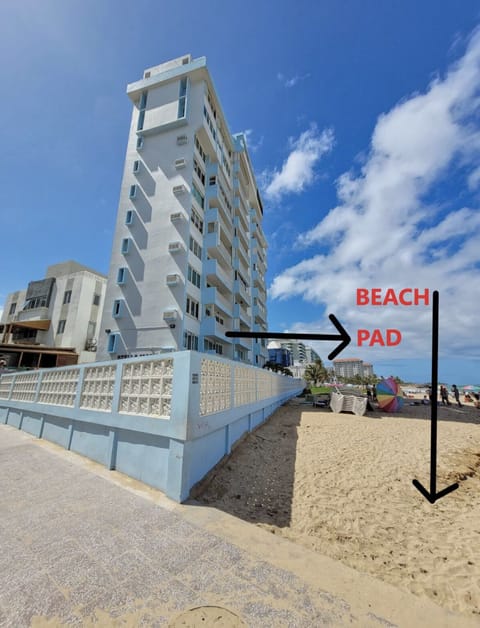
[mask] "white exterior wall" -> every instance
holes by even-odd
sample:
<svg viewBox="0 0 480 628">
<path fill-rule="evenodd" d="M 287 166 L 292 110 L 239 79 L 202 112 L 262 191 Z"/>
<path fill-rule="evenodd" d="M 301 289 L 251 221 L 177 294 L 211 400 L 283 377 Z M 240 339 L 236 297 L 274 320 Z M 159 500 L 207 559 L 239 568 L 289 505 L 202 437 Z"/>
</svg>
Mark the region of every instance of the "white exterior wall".
<svg viewBox="0 0 480 628">
<path fill-rule="evenodd" d="M 257 253 L 265 260 L 266 245 L 261 227 L 261 213 L 258 208 L 257 189 L 246 151 L 240 140 L 230 135 L 203 59 L 184 65 L 181 58 L 145 71 L 151 76 L 129 86 L 128 92 L 134 103 L 119 204 L 106 296 L 99 337 L 98 359 L 154 353 L 184 348 L 184 331 L 197 335 L 199 350 L 203 350 L 205 340 L 222 345 L 224 357 L 238 357 L 239 350 L 244 352 L 243 360 L 260 363 L 257 356 L 266 357 L 266 349 L 252 344 L 251 340 L 239 340 L 235 348 L 224 334 L 229 329 L 266 330 L 266 294 L 264 278 L 265 266 L 261 278 L 252 277 L 253 250 L 250 241 L 259 246 Z M 243 308 L 242 317 L 234 317 L 235 294 L 234 289 L 234 264 L 244 275 L 247 284 L 248 308 Z M 204 104 L 217 131 L 221 124 L 226 145 L 223 153 L 231 152 L 230 175 L 222 165 L 221 152 L 214 139 L 204 114 Z M 231 287 L 222 294 L 205 286 L 213 265 Z M 221 182 L 232 207 L 232 215 L 226 217 L 219 208 L 219 187 L 208 185 L 211 175 Z M 181 78 L 188 77 L 186 118 L 177 119 Z M 221 247 L 211 246 L 216 234 L 208 234 L 207 222 L 212 222 L 230 256 L 227 262 L 222 260 Z M 234 228 L 243 236 L 245 259 L 242 264 L 235 260 Z M 141 95 L 148 90 L 143 129 L 137 132 Z M 186 313 L 187 294 L 199 303 L 199 320 Z M 188 264 L 202 277 L 200 289 L 187 280 Z M 203 234 L 194 226 L 191 220 L 192 206 L 204 222 Z M 188 249 L 191 235 L 202 248 L 202 260 Z M 203 210 L 192 195 L 193 182 L 205 198 Z M 194 157 L 202 169 L 206 179 L 204 186 L 193 169 Z M 208 159 L 204 164 L 195 146 L 196 134 Z M 118 270 L 126 267 L 126 281 L 124 286 L 117 285 Z M 118 318 L 112 315 L 115 300 L 121 300 L 122 313 Z M 167 275 L 179 275 L 178 286 L 167 286 Z M 183 250 L 175 253 L 169 252 L 169 243 L 180 242 Z M 122 254 L 122 240 L 130 237 L 130 248 L 128 254 Z M 252 291 L 255 285 L 258 313 L 252 312 Z M 207 100 L 207 89 L 217 111 L 216 121 Z M 164 312 L 177 311 L 177 320 L 164 320 Z M 115 351 L 109 352 L 109 336 L 116 335 Z M 244 219 L 234 227 L 234 214 L 241 211 Z M 234 180 L 237 176 L 237 210 L 234 209 Z M 133 224 L 125 224 L 127 211 L 133 211 Z M 171 215 L 181 212 L 183 220 L 172 222 Z M 136 198 L 130 199 L 131 185 L 137 185 Z M 251 212 L 255 215 L 255 228 L 250 234 Z M 175 161 L 185 159 L 185 166 L 177 169 Z M 183 193 L 174 193 L 173 187 L 184 185 Z M 178 144 L 178 136 L 186 136 L 187 143 Z M 139 172 L 133 172 L 134 161 L 140 162 Z M 143 147 L 137 150 L 137 139 L 143 137 Z M 209 285 L 218 286 L 210 273 Z M 234 174 L 234 161 L 239 166 Z M 211 313 L 206 317 L 206 306 Z"/>
<path fill-rule="evenodd" d="M 8 294 L 1 322 L 5 324 L 19 320 L 50 320 L 49 330 L 43 331 L 37 331 L 35 343 L 46 346 L 54 346 L 58 348 L 74 348 L 79 355 L 79 362 L 95 361 L 95 352 L 85 350 L 89 321 L 95 322 L 96 328 L 94 336 L 97 340 L 100 329 L 101 315 L 105 298 L 106 278 L 102 275 L 86 270 L 57 275 L 55 271 L 62 272 L 67 268 L 69 263 L 51 266 L 47 272 L 47 277 L 56 277 L 48 308 L 44 307 L 27 310 L 22 309 L 26 299 L 26 290 Z M 70 304 L 63 304 L 64 295 L 67 290 L 72 290 Z M 64 333 L 58 334 L 58 325 L 60 320 L 66 320 Z M 10 305 L 14 302 L 18 303 L 14 315 L 9 315 Z M 99 305 L 93 305 L 94 293 L 101 295 Z"/>
</svg>

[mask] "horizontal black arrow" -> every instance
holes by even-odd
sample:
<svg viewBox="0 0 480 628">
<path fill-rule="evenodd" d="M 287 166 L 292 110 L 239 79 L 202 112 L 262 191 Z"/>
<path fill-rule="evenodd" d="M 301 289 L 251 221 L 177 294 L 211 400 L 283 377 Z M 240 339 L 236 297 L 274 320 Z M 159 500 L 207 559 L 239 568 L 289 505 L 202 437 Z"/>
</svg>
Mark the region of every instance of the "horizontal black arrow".
<svg viewBox="0 0 480 628">
<path fill-rule="evenodd" d="M 436 474 L 437 452 L 437 399 L 438 377 L 438 343 L 439 321 L 439 295 L 438 291 L 433 291 L 432 316 L 432 377 L 431 388 L 432 392 L 431 397 L 431 450 L 430 473 L 430 492 L 425 489 L 419 481 L 414 479 L 412 483 L 427 500 L 433 504 L 442 497 L 455 490 L 459 487 L 457 482 L 438 492 L 436 490 Z"/>
<path fill-rule="evenodd" d="M 254 338 L 277 339 L 319 340 L 322 341 L 332 341 L 341 340 L 341 343 L 328 355 L 328 359 L 332 360 L 350 344 L 351 338 L 339 321 L 332 313 L 328 316 L 340 334 L 294 333 L 260 332 L 227 331 L 225 336 L 235 338 Z"/>
</svg>

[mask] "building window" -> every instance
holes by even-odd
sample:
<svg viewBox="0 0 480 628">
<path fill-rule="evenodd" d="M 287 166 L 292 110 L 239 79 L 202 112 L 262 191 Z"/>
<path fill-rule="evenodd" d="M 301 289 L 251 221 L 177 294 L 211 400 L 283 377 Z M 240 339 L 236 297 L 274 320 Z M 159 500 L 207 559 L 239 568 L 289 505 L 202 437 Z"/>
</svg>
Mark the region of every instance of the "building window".
<svg viewBox="0 0 480 628">
<path fill-rule="evenodd" d="M 136 198 L 137 192 L 137 186 L 134 184 L 130 186 L 130 188 L 129 197 L 132 199 Z"/>
<path fill-rule="evenodd" d="M 58 324 L 57 330 L 57 334 L 63 334 L 64 330 L 65 330 L 66 320 L 60 320 Z"/>
<path fill-rule="evenodd" d="M 136 148 L 138 151 L 143 149 L 144 143 L 144 138 L 145 137 L 141 136 L 137 138 L 136 144 Z"/>
<path fill-rule="evenodd" d="M 128 254 L 130 247 L 130 238 L 124 238 L 122 241 L 121 250 L 122 254 Z"/>
<path fill-rule="evenodd" d="M 121 317 L 122 313 L 122 301 L 123 300 L 119 299 L 118 300 L 114 300 L 112 314 L 114 318 L 118 318 Z"/>
<path fill-rule="evenodd" d="M 184 335 L 184 348 L 188 350 L 193 350 L 198 351 L 198 336 L 197 336 L 191 332 L 185 330 Z"/>
<path fill-rule="evenodd" d="M 16 309 L 17 302 L 10 304 L 9 315 L 13 315 L 15 313 Z"/>
<path fill-rule="evenodd" d="M 192 207 L 191 212 L 191 221 L 194 225 L 199 231 L 199 232 L 203 234 L 203 221 L 201 217 L 196 210 Z"/>
<path fill-rule="evenodd" d="M 93 305 L 94 305 L 98 306 L 100 303 L 101 295 L 96 293 L 95 292 L 93 299 Z"/>
<path fill-rule="evenodd" d="M 192 194 L 202 209 L 204 208 L 204 197 L 199 191 L 195 184 L 196 183 L 192 183 Z"/>
<path fill-rule="evenodd" d="M 195 173 L 196 173 L 203 185 L 205 185 L 205 175 L 202 169 L 199 165 L 196 159 L 194 157 L 193 164 Z"/>
<path fill-rule="evenodd" d="M 201 145 L 197 137 L 195 135 L 195 146 L 201 158 L 204 163 L 206 162 L 206 154 Z"/>
<path fill-rule="evenodd" d="M 69 304 L 71 301 L 72 291 L 70 290 L 64 292 L 63 304 Z"/>
<path fill-rule="evenodd" d="M 147 99 L 147 91 L 142 92 L 142 93 L 139 105 L 139 116 L 137 126 L 137 130 L 142 130 L 144 125 L 145 109 L 146 109 Z"/>
<path fill-rule="evenodd" d="M 191 236 L 190 235 L 189 247 L 192 252 L 200 259 L 201 259 L 202 255 L 202 248 L 195 239 Z"/>
<path fill-rule="evenodd" d="M 198 319 L 199 315 L 199 303 L 193 299 L 189 296 L 187 296 L 186 305 L 186 312 L 195 318 Z"/>
<path fill-rule="evenodd" d="M 126 276 L 126 268 L 124 267 L 120 267 L 117 272 L 117 283 L 118 285 L 122 285 L 125 284 Z"/>
<path fill-rule="evenodd" d="M 216 184 L 216 176 L 210 176 L 209 179 L 209 186 L 215 186 Z"/>
<path fill-rule="evenodd" d="M 216 343 L 211 341 L 207 339 L 204 339 L 204 351 L 208 352 L 209 351 L 213 351 L 218 354 L 221 355 L 223 354 L 223 347 L 220 343 Z"/>
<path fill-rule="evenodd" d="M 178 118 L 184 118 L 186 113 L 186 109 L 187 87 L 187 78 L 183 78 L 180 82 L 179 94 L 178 113 Z"/>
<path fill-rule="evenodd" d="M 187 276 L 189 281 L 198 288 L 200 288 L 201 282 L 201 275 L 194 269 L 189 265 L 188 266 L 188 271 Z"/>
<path fill-rule="evenodd" d="M 133 163 L 133 173 L 138 173 L 140 169 L 140 162 L 139 160 L 135 160 Z"/>
<path fill-rule="evenodd" d="M 133 210 L 127 210 L 126 214 L 125 223 L 127 225 L 131 225 L 133 222 L 133 218 L 134 214 Z"/>
<path fill-rule="evenodd" d="M 108 344 L 107 349 L 108 353 L 115 353 L 117 349 L 118 339 L 118 334 L 114 333 L 110 333 L 108 339 Z"/>
</svg>

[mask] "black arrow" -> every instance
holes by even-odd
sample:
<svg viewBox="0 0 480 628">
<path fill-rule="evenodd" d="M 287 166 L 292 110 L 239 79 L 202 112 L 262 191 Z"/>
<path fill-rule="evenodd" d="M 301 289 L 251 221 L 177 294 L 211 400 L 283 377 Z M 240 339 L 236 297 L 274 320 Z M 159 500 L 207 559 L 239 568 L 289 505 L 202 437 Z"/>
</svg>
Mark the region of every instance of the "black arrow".
<svg viewBox="0 0 480 628">
<path fill-rule="evenodd" d="M 350 344 L 351 338 L 336 317 L 332 313 L 328 316 L 340 334 L 324 334 L 302 333 L 288 333 L 266 332 L 255 332 L 229 331 L 224 334 L 228 337 L 239 338 L 255 338 L 278 339 L 318 340 L 325 341 L 330 341 L 341 340 L 341 343 L 328 355 L 328 359 L 332 360 Z"/>
<path fill-rule="evenodd" d="M 439 295 L 438 291 L 433 291 L 432 318 L 432 384 L 431 407 L 431 453 L 430 476 L 430 492 L 427 491 L 418 480 L 412 480 L 413 484 L 430 503 L 434 504 L 437 500 L 460 487 L 457 482 L 437 493 L 436 488 L 437 437 L 437 399 L 438 377 L 438 340 L 439 318 Z"/>
</svg>

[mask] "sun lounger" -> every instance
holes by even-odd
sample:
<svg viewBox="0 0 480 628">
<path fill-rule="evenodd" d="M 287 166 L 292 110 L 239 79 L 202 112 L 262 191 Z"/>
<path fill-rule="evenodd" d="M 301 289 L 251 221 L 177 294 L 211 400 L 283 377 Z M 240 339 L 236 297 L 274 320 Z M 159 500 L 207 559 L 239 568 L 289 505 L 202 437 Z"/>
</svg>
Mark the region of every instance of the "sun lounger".
<svg viewBox="0 0 480 628">
<path fill-rule="evenodd" d="M 330 406 L 333 411 L 338 413 L 341 412 L 351 412 L 360 416 L 364 415 L 367 407 L 367 397 L 360 397 L 352 395 L 344 395 L 340 393 L 332 392 L 331 395 Z"/>
</svg>

